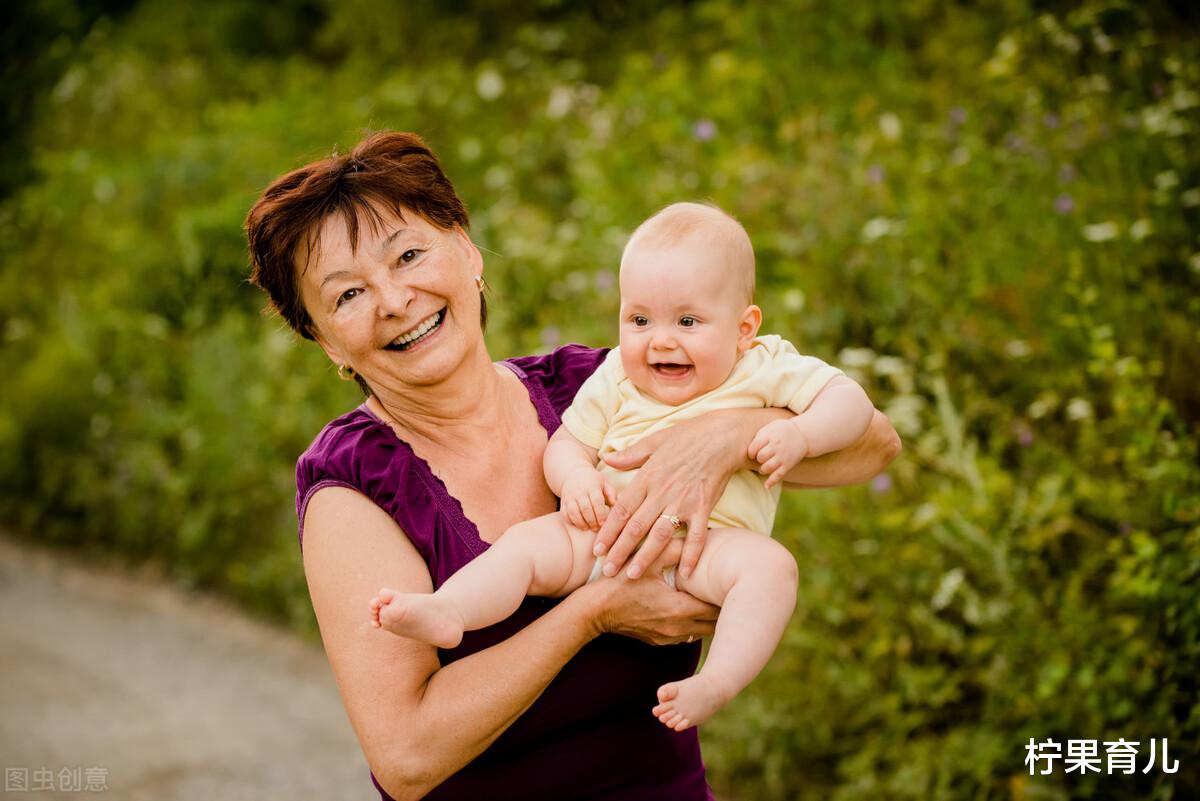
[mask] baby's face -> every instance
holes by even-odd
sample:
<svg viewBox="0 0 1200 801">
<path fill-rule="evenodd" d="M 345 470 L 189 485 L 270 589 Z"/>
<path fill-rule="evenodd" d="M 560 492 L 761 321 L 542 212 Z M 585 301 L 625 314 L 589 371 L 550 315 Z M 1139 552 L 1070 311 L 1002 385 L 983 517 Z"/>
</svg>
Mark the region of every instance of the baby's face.
<svg viewBox="0 0 1200 801">
<path fill-rule="evenodd" d="M 718 387 L 729 375 L 741 351 L 748 347 L 758 329 L 756 322 L 746 326 L 747 305 L 736 272 L 723 262 L 723 250 L 709 246 L 702 238 L 690 237 L 671 245 L 638 244 L 625 254 L 621 269 L 620 345 L 623 369 L 638 389 L 665 404 L 677 406 Z"/>
</svg>

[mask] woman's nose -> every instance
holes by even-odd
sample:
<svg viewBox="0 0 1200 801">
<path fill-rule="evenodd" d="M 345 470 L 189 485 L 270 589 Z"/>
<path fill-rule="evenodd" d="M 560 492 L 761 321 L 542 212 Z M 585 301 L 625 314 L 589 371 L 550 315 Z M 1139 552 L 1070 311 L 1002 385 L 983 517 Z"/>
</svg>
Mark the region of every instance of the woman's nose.
<svg viewBox="0 0 1200 801">
<path fill-rule="evenodd" d="M 402 317 L 406 312 L 414 297 L 413 289 L 405 282 L 401 280 L 391 279 L 382 281 L 378 289 L 379 300 L 378 312 L 381 317 Z"/>
</svg>

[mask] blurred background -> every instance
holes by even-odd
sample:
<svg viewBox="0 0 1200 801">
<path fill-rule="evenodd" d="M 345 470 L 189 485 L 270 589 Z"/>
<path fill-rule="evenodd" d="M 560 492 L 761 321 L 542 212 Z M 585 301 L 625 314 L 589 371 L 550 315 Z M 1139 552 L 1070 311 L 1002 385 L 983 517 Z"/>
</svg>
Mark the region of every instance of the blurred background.
<svg viewBox="0 0 1200 801">
<path fill-rule="evenodd" d="M 1200 791 L 1200 146 L 1200 14 L 1192 3 L 1006 0 L 887 3 L 685 1 L 649 2 L 280 0 L 274 3 L 47 0 L 8 4 L 3 13 L 4 146 L 0 152 L 0 525 L 10 534 L 85 559 L 157 565 L 180 585 L 223 593 L 250 612 L 317 639 L 296 544 L 293 462 L 324 423 L 361 401 L 318 349 L 263 312 L 264 296 L 249 284 L 242 219 L 262 188 L 278 174 L 385 128 L 415 130 L 429 141 L 467 204 L 493 287 L 488 338 L 494 358 L 545 350 L 563 342 L 614 343 L 619 248 L 637 223 L 669 201 L 709 198 L 742 220 L 756 245 L 765 328 L 852 372 L 904 437 L 905 454 L 867 487 L 789 493 L 775 530 L 801 561 L 799 609 L 767 672 L 702 731 L 712 783 L 724 799 L 954 799 L 1195 798 Z M 1138 775 L 1028 774 L 1028 740 L 1140 740 Z M 1141 772 L 1149 740 L 1164 738 L 1181 770 Z"/>
</svg>

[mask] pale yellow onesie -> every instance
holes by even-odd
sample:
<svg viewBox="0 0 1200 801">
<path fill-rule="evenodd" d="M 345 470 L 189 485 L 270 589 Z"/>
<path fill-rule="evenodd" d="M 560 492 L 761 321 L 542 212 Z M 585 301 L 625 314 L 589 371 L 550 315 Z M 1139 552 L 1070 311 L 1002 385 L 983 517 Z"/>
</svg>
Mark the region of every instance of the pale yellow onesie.
<svg viewBox="0 0 1200 801">
<path fill-rule="evenodd" d="M 776 335 L 758 337 L 742 355 L 726 380 L 714 390 L 677 406 L 666 405 L 640 392 L 624 373 L 618 348 L 614 348 L 599 367 L 580 388 L 571 406 L 563 413 L 562 421 L 568 432 L 585 445 L 597 449 L 600 455 L 624 449 L 653 432 L 716 409 L 780 407 L 802 414 L 825 385 L 842 371 L 814 357 L 802 355 L 787 341 Z M 710 527 L 737 527 L 770 535 L 781 489 L 779 484 L 769 490 L 764 485 L 765 477 L 746 469 L 735 473 L 708 519 Z M 631 482 L 637 471 L 617 471 L 601 460 L 596 467 L 618 492 Z"/>
</svg>

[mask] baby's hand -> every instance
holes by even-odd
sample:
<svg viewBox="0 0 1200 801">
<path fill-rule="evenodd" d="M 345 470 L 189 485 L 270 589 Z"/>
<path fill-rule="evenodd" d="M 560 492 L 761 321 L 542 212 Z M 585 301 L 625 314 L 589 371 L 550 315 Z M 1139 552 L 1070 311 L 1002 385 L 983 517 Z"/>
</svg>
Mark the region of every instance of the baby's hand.
<svg viewBox="0 0 1200 801">
<path fill-rule="evenodd" d="M 768 489 L 780 482 L 791 469 L 809 454 L 809 442 L 793 419 L 789 420 L 776 420 L 762 427 L 753 438 L 748 450 L 749 457 L 760 464 L 758 473 L 769 476 L 764 484 Z"/>
<path fill-rule="evenodd" d="M 576 527 L 598 531 L 607 517 L 609 505 L 615 503 L 616 497 L 615 492 L 596 469 L 589 468 L 575 471 L 568 476 L 561 487 L 562 508 L 571 524 Z"/>
</svg>

